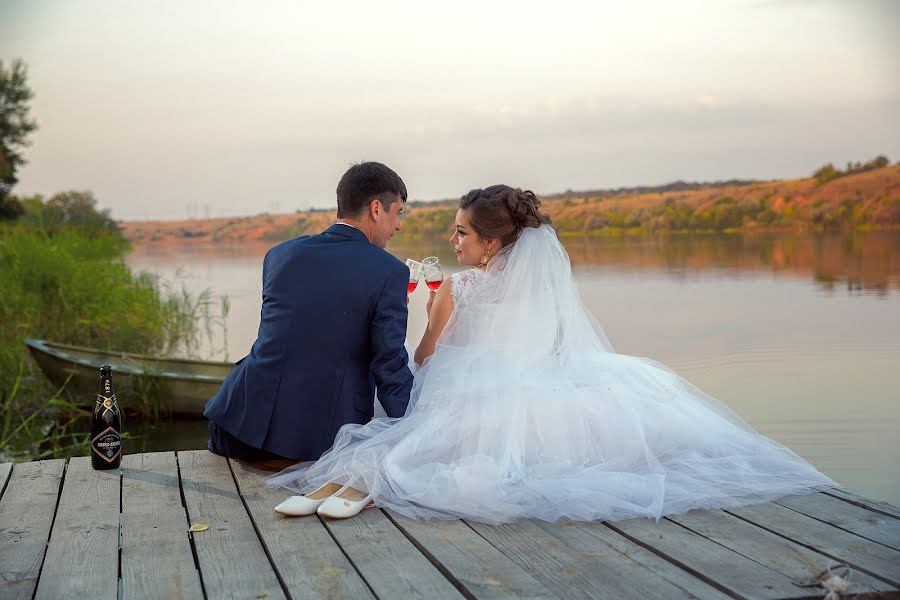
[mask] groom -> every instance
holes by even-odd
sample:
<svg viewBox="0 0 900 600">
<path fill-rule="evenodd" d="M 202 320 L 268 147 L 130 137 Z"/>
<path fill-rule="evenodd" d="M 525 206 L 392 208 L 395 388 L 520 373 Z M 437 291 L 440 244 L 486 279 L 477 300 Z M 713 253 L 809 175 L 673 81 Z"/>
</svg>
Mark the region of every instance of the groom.
<svg viewBox="0 0 900 600">
<path fill-rule="evenodd" d="M 401 227 L 400 217 L 408 194 L 404 183 L 393 170 L 375 161 L 352 165 L 337 185 L 337 222 L 320 234 L 295 238 L 270 249 L 263 262 L 262 304 L 258 336 L 248 355 L 238 361 L 203 412 L 209 420 L 209 451 L 243 460 L 315 460 L 332 445 L 338 428 L 347 423 L 365 423 L 374 415 L 374 389 L 388 417 L 404 415 L 413 381 L 404 344 L 406 331 L 408 267 L 384 250 L 388 241 Z"/>
</svg>

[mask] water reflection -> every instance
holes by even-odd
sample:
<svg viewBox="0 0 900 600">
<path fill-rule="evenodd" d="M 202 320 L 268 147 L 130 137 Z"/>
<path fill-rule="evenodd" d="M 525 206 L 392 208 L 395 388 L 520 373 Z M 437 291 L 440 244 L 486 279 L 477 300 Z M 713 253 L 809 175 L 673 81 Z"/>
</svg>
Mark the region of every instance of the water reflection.
<svg viewBox="0 0 900 600">
<path fill-rule="evenodd" d="M 562 239 L 571 257 L 582 300 L 603 326 L 617 352 L 655 358 L 734 410 L 757 429 L 785 444 L 838 481 L 874 497 L 900 504 L 900 367 L 900 294 L 891 292 L 900 289 L 900 231 L 815 234 L 793 233 L 595 237 L 567 237 Z M 182 268 L 189 288 L 195 291 L 208 287 L 229 296 L 233 304 L 228 322 L 228 359 L 243 357 L 256 335 L 261 295 L 261 264 L 268 245 L 226 247 L 193 245 L 176 248 L 137 247 L 127 260 L 134 267 L 172 277 Z M 401 259 L 438 255 L 447 275 L 459 269 L 446 237 L 395 240 L 389 250 Z M 165 427 L 140 432 L 134 444 L 144 450 L 204 445 L 203 427 L 189 426 L 170 436 Z M 415 346 L 424 331 L 427 290 L 422 285 L 410 297 L 408 339 Z M 216 339 L 209 348 L 222 347 Z"/>
<path fill-rule="evenodd" d="M 874 232 L 797 233 L 677 234 L 654 236 L 623 235 L 619 236 L 568 236 L 561 238 L 574 266 L 607 266 L 622 271 L 662 271 L 678 279 L 717 271 L 724 275 L 738 276 L 743 273 L 766 273 L 809 277 L 825 290 L 834 291 L 842 289 L 851 294 L 861 292 L 884 293 L 891 289 L 900 289 L 900 231 L 872 231 Z M 439 238 L 413 242 L 401 241 L 392 245 L 391 250 L 398 257 L 436 254 L 448 265 L 456 262 L 448 242 Z"/>
<path fill-rule="evenodd" d="M 743 273 L 765 273 L 812 278 L 823 290 L 834 291 L 886 293 L 890 289 L 900 289 L 900 231 L 873 231 L 869 232 L 790 233 L 772 232 L 724 234 L 696 234 L 593 236 L 566 236 L 561 238 L 574 266 L 606 266 L 622 271 L 659 271 L 680 278 L 711 272 L 738 277 Z M 208 258 L 222 264 L 230 262 L 243 263 L 249 258 L 262 257 L 272 245 L 266 244 L 231 245 L 227 246 L 193 244 L 181 246 L 138 246 L 128 259 L 131 264 L 155 263 L 169 259 L 197 263 Z M 421 239 L 399 236 L 391 244 L 388 250 L 401 259 L 437 255 L 444 265 L 456 265 L 455 257 L 446 238 L 437 236 Z"/>
</svg>

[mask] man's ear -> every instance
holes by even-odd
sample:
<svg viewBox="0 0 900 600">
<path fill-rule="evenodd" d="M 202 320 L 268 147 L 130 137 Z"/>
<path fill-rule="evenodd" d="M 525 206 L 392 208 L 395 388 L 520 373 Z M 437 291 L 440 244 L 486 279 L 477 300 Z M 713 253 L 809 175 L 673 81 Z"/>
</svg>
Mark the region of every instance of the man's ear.
<svg viewBox="0 0 900 600">
<path fill-rule="evenodd" d="M 383 212 L 384 212 L 384 208 L 380 200 L 376 198 L 369 204 L 369 214 L 374 220 L 378 220 Z"/>
</svg>

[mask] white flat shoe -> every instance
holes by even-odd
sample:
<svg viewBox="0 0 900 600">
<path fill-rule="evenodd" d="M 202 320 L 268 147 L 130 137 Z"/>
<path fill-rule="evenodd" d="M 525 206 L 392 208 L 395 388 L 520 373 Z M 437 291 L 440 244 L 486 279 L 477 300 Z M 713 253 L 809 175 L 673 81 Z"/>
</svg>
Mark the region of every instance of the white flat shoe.
<svg viewBox="0 0 900 600">
<path fill-rule="evenodd" d="M 343 489 L 342 485 L 338 483 L 327 483 L 309 494 L 302 496 L 293 496 L 279 504 L 274 508 L 275 512 L 288 516 L 305 516 L 315 514 L 320 505 L 331 495 Z"/>
<path fill-rule="evenodd" d="M 346 519 L 357 515 L 370 504 L 371 496 L 351 487 L 347 487 L 339 492 L 327 498 L 318 508 L 316 512 L 322 516 L 337 519 Z"/>
</svg>

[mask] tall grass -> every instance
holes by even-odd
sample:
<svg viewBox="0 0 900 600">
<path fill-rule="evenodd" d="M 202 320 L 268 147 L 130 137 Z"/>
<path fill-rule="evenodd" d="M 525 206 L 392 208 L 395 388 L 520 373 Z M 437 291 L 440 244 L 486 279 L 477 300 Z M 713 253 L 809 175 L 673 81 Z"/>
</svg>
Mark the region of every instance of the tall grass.
<svg viewBox="0 0 900 600">
<path fill-rule="evenodd" d="M 194 295 L 175 282 L 163 282 L 149 274 L 132 272 L 123 260 L 128 244 L 115 230 L 86 233 L 74 227 L 59 229 L 49 234 L 42 228 L 19 224 L 0 227 L 0 411 L 0 454 L 14 457 L 64 455 L 82 447 L 86 440 L 72 423 L 83 412 L 62 389 L 54 389 L 28 357 L 22 340 L 31 337 L 119 351 L 168 356 L 196 356 L 203 335 L 212 338 L 211 328 L 224 323 L 224 315 L 215 314 L 211 292 Z M 142 389 L 124 391 L 136 395 L 146 414 L 154 414 L 152 385 Z M 227 299 L 221 308 L 227 310 Z"/>
</svg>

